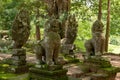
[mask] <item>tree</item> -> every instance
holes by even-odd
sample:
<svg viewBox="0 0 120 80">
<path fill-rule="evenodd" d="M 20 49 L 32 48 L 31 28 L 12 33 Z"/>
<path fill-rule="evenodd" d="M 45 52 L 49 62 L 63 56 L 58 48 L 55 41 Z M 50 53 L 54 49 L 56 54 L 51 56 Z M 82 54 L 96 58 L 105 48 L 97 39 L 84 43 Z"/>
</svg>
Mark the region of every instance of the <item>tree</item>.
<svg viewBox="0 0 120 80">
<path fill-rule="evenodd" d="M 35 11 L 36 17 L 36 24 L 35 22 L 36 30 L 36 40 L 41 40 L 40 27 L 40 20 L 39 22 L 40 14 L 40 10 L 39 9 L 41 5 L 41 1 L 37 0 L 33 3 L 35 3 L 34 6 L 36 10 L 35 9 L 36 13 Z"/>
<path fill-rule="evenodd" d="M 102 16 L 102 0 L 99 0 L 99 9 L 98 16 L 98 20 L 101 20 Z"/>
<path fill-rule="evenodd" d="M 105 47 L 105 51 L 108 52 L 108 45 L 109 39 L 110 33 L 109 35 L 110 29 L 110 0 L 108 0 L 108 4 L 107 7 L 108 5 L 107 13 L 108 11 L 107 20 L 106 30 L 106 34 Z"/>
<path fill-rule="evenodd" d="M 62 40 L 63 37 L 64 39 L 65 34 L 64 36 L 65 32 L 65 23 L 67 19 L 68 13 L 69 13 L 71 0 L 46 0 L 47 5 L 47 9 L 48 15 L 49 17 L 54 16 L 55 16 L 57 20 L 58 18 L 61 22 L 60 27 L 60 31 L 59 32 Z"/>
</svg>

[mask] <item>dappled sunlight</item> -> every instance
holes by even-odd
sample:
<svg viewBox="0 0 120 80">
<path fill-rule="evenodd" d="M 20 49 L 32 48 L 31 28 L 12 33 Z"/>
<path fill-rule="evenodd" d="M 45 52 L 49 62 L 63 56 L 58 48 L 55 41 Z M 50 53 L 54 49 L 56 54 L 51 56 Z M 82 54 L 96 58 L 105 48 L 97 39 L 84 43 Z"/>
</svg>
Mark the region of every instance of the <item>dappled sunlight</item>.
<svg viewBox="0 0 120 80">
<path fill-rule="evenodd" d="M 111 52 L 116 54 L 120 54 L 120 46 L 109 44 L 109 52 Z"/>
</svg>

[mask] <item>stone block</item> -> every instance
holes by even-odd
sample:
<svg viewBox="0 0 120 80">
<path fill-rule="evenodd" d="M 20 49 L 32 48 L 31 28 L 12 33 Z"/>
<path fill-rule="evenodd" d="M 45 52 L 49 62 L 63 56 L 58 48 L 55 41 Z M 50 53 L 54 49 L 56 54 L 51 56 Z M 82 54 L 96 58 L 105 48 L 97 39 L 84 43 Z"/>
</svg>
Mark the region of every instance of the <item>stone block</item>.
<svg viewBox="0 0 120 80">
<path fill-rule="evenodd" d="M 10 66 L 10 69 L 12 73 L 18 73 L 16 74 L 24 73 L 28 72 L 29 68 L 27 65 L 19 66 L 12 66 L 14 65 Z"/>
<path fill-rule="evenodd" d="M 59 69 L 50 70 L 46 68 L 39 68 L 33 67 L 29 69 L 29 80 L 68 80 L 67 74 L 66 76 L 67 70 L 66 69 L 62 69 L 58 68 Z"/>
</svg>

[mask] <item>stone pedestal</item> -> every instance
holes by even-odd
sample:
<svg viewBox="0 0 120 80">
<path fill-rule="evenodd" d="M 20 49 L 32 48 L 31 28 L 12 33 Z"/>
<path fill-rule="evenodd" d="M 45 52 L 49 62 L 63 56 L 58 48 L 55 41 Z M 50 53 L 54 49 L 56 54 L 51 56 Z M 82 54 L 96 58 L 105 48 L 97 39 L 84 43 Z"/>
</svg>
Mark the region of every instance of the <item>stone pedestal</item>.
<svg viewBox="0 0 120 80">
<path fill-rule="evenodd" d="M 67 72 L 67 70 L 62 68 L 62 66 L 56 65 L 52 66 L 45 66 L 40 68 L 34 67 L 30 68 L 29 71 L 29 80 L 68 80 L 68 78 L 66 74 Z"/>
<path fill-rule="evenodd" d="M 74 54 L 75 45 L 71 44 L 63 44 L 61 47 L 61 52 L 65 54 Z"/>
<path fill-rule="evenodd" d="M 23 73 L 28 71 L 28 66 L 26 64 L 26 53 L 25 49 L 21 49 L 23 48 L 19 49 L 13 49 L 12 61 L 11 70 L 16 73 Z"/>
<path fill-rule="evenodd" d="M 91 76 L 89 77 L 93 80 L 115 80 L 116 73 L 119 72 L 119 69 L 115 67 L 112 66 L 109 61 L 108 61 L 101 57 L 91 57 L 93 58 L 86 59 L 84 63 L 84 66 L 85 64 L 88 68 L 88 72 L 91 74 L 87 74 L 87 76 Z"/>
</svg>

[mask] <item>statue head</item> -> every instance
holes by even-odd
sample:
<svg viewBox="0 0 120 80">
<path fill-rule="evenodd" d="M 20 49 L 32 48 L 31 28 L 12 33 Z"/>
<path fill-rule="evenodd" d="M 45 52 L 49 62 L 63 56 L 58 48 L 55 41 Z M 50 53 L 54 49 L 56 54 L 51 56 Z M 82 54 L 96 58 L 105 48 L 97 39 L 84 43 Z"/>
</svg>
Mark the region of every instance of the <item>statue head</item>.
<svg viewBox="0 0 120 80">
<path fill-rule="evenodd" d="M 101 32 L 102 34 L 103 30 L 103 26 L 104 27 L 103 23 L 99 20 L 96 20 L 93 24 L 91 31 L 92 29 L 92 33 L 99 32 Z"/>
<path fill-rule="evenodd" d="M 57 19 L 53 16 L 54 17 L 50 17 L 46 23 L 45 28 L 45 32 L 53 31 L 54 32 L 58 32 L 60 25 L 60 23 L 58 19 Z"/>
<path fill-rule="evenodd" d="M 30 32 L 30 26 L 29 13 L 27 9 L 23 8 L 21 9 L 20 10 L 18 14 L 17 14 L 13 22 L 12 31 L 11 30 L 12 34 L 12 38 L 14 41 L 14 48 L 21 48 L 26 42 L 29 36 Z"/>
</svg>

